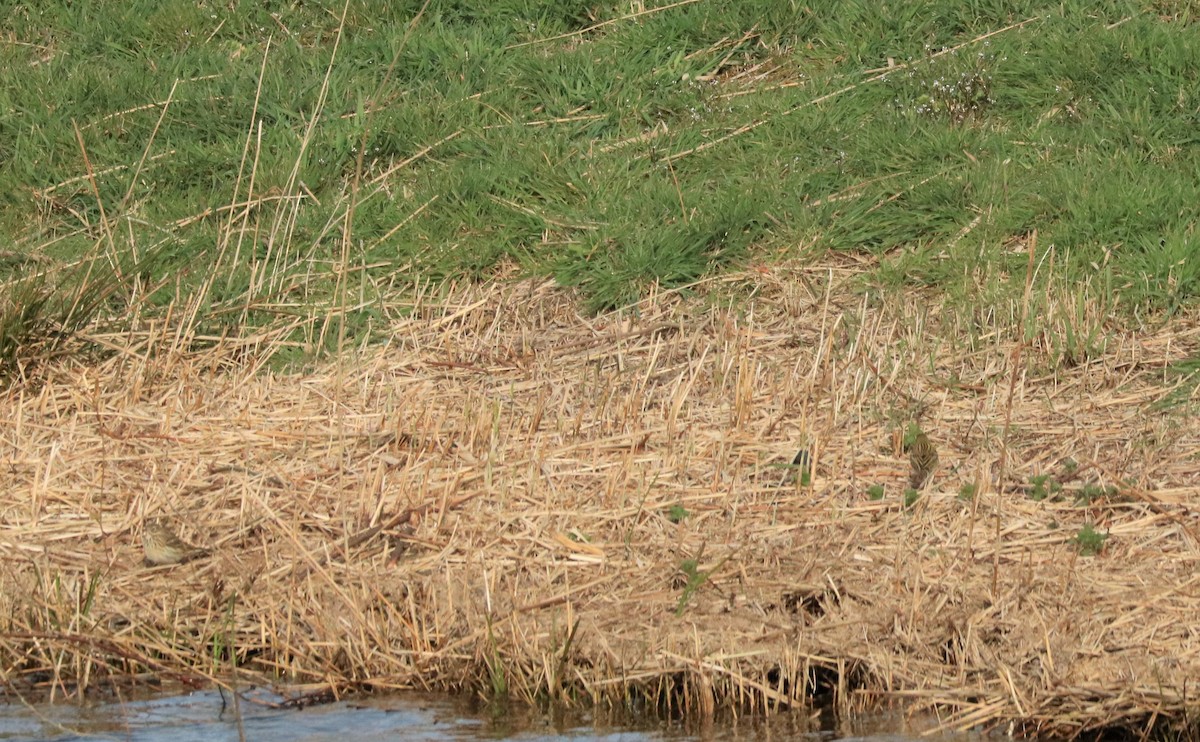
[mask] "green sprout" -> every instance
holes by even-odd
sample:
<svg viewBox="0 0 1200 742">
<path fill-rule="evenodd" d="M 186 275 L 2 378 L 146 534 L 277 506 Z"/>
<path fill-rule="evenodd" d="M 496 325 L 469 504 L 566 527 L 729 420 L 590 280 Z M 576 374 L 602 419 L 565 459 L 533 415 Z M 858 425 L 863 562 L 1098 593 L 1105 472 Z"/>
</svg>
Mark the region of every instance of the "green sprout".
<svg viewBox="0 0 1200 742">
<path fill-rule="evenodd" d="M 1030 499 L 1037 501 L 1041 501 L 1057 495 L 1062 490 L 1062 485 L 1047 474 L 1030 477 L 1030 482 L 1032 486 L 1029 495 Z"/>
<path fill-rule="evenodd" d="M 778 464 L 774 465 L 789 470 L 782 483 L 786 483 L 794 471 L 796 480 L 802 486 L 808 487 L 811 483 L 812 475 L 812 459 L 808 448 L 801 448 L 792 460 L 790 464 Z"/>
<path fill-rule="evenodd" d="M 708 573 L 699 571 L 697 560 L 688 559 L 681 562 L 680 569 L 688 579 L 683 587 L 676 609 L 676 616 L 681 615 L 692 596 L 708 578 Z"/>
<path fill-rule="evenodd" d="M 1103 549 L 1106 541 L 1108 537 L 1107 533 L 1100 533 L 1095 530 L 1091 524 L 1085 524 L 1079 531 L 1073 539 L 1076 544 L 1080 554 L 1083 556 L 1093 556 L 1099 554 Z"/>
<path fill-rule="evenodd" d="M 1076 501 L 1081 504 L 1085 505 L 1090 504 L 1094 501 L 1114 497 L 1118 494 L 1119 490 L 1113 485 L 1103 486 L 1089 483 L 1084 485 L 1079 492 Z"/>
</svg>

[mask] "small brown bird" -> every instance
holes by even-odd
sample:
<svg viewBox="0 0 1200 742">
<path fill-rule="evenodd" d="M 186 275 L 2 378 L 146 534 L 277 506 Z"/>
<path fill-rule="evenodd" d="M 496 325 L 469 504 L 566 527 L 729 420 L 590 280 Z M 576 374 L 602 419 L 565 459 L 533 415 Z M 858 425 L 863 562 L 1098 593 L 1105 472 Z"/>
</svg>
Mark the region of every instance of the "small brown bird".
<svg viewBox="0 0 1200 742">
<path fill-rule="evenodd" d="M 935 446 L 924 433 L 919 433 L 911 445 L 909 449 L 911 469 L 909 480 L 910 487 L 918 490 L 923 488 L 930 480 L 938 464 L 938 454 Z"/>
<path fill-rule="evenodd" d="M 182 563 L 206 554 L 208 550 L 190 545 L 183 541 L 170 527 L 160 520 L 155 519 L 147 522 L 143 530 L 143 542 L 146 565 L 169 565 Z"/>
</svg>

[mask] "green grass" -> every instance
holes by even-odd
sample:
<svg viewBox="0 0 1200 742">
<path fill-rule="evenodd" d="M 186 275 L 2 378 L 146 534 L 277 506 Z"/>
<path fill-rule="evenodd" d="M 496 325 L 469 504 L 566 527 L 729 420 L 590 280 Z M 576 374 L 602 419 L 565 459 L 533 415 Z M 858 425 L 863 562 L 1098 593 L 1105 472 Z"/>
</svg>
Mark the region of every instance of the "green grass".
<svg viewBox="0 0 1200 742">
<path fill-rule="evenodd" d="M 276 3 L 228 5 L 135 1 L 7 6 L 0 15 L 0 279 L 63 272 L 84 258 L 115 267 L 116 286 L 87 308 L 93 316 L 119 316 L 132 305 L 196 301 L 203 308 L 197 329 L 214 335 L 272 323 L 288 313 L 311 317 L 310 337 L 362 337 L 381 317 L 372 300 L 422 280 L 485 275 L 505 263 L 579 287 L 592 310 L 623 305 L 655 284 L 675 286 L 755 260 L 792 255 L 800 250 L 868 252 L 879 257 L 878 280 L 887 286 L 932 285 L 967 305 L 1006 299 L 1019 292 L 1026 258 L 1015 244 L 1037 228 L 1040 266 L 1052 250 L 1055 276 L 1038 273 L 1042 293 L 1087 279 L 1088 297 L 1109 306 L 1173 312 L 1200 294 L 1200 265 L 1193 233 L 1200 207 L 1200 28 L 1184 2 L 917 2 L 900 4 L 763 1 L 729 4 L 704 0 L 626 19 L 629 4 L 582 5 L 534 0 L 434 2 L 414 25 L 419 3 L 349 4 L 343 26 L 340 6 Z M 1058 352 L 1071 364 L 1098 352 L 1103 339 L 1079 308 L 1058 320 L 1071 332 Z M 0 311 L 37 336 L 34 323 L 8 305 Z"/>
</svg>

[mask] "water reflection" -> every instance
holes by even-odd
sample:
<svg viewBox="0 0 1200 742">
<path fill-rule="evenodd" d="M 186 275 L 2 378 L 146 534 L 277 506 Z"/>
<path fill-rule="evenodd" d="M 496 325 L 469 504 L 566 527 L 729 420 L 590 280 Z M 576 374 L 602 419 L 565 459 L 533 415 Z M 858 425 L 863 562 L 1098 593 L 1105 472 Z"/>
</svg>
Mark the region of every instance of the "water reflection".
<svg viewBox="0 0 1200 742">
<path fill-rule="evenodd" d="M 806 714 L 778 714 L 756 719 L 732 719 L 690 730 L 668 722 L 638 723 L 595 717 L 585 712 L 538 713 L 516 708 L 481 708 L 444 696 L 410 694 L 327 704 L 292 711 L 272 707 L 282 699 L 272 694 L 249 692 L 240 704 L 240 714 L 216 690 L 187 694 L 83 705 L 58 704 L 30 706 L 16 703 L 0 704 L 0 740 L 177 740 L 182 742 L 245 739 L 257 742 L 281 740 L 311 742 L 345 742 L 348 737 L 355 740 L 468 740 L 495 739 L 528 741 L 573 740 L 644 742 L 659 740 L 742 740 L 805 739 L 814 742 L 842 739 L 875 742 L 914 742 L 927 724 L 913 725 L 901 715 L 860 719 L 835 731 L 821 729 L 820 718 Z M 938 736 L 944 742 L 978 742 L 980 735 Z"/>
<path fill-rule="evenodd" d="M 10 702 L 0 706 L 0 740 L 63 740 L 104 739 L 146 741 L 168 740 L 186 742 L 245 738 L 254 742 L 281 740 L 312 742 L 345 742 L 348 734 L 355 740 L 467 740 L 490 739 L 533 740 L 569 739 L 592 740 L 628 740 L 685 739 L 685 735 L 660 729 L 600 729 L 584 725 L 559 728 L 545 716 L 526 714 L 481 714 L 464 703 L 442 696 L 407 695 L 328 704 L 297 710 L 283 710 L 271 707 L 281 699 L 272 695 L 248 693 L 251 702 L 240 702 L 240 716 L 215 690 L 188 694 L 83 705 L 61 704 L 32 706 Z"/>
</svg>

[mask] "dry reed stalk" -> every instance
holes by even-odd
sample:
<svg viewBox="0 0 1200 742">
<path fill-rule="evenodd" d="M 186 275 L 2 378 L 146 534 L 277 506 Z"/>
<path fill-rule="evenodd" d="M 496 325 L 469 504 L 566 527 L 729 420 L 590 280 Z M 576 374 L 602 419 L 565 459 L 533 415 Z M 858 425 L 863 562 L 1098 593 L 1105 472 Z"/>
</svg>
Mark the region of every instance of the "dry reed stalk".
<svg viewBox="0 0 1200 742">
<path fill-rule="evenodd" d="M 387 343 L 301 377 L 263 371 L 272 333 L 185 353 L 186 338 L 163 326 L 107 342 L 127 349 L 93 365 L 63 360 L 0 397 L 0 455 L 7 482 L 0 494 L 0 668 L 9 689 L 46 688 L 59 697 L 128 678 L 317 684 L 335 696 L 352 689 L 502 690 L 520 698 L 623 705 L 631 699 L 701 717 L 730 707 L 763 712 L 834 695 L 843 711 L 895 700 L 940 710 L 946 729 L 1016 722 L 1026 730 L 1062 734 L 1185 720 L 1191 679 L 1200 676 L 1200 648 L 1191 626 L 1200 606 L 1191 518 L 1200 481 L 1192 456 L 1200 431 L 1193 415 L 1146 408 L 1168 390 L 1160 370 L 1200 351 L 1200 323 L 1188 316 L 1140 334 L 1107 324 L 1108 350 L 1083 365 L 1058 367 L 1040 344 L 1026 345 L 1014 390 L 1012 308 L 975 328 L 969 353 L 933 298 L 893 297 L 871 305 L 849 292 L 861 268 L 849 260 L 813 268 L 777 268 L 710 280 L 708 291 L 743 297 L 741 304 L 657 293 L 630 311 L 583 319 L 568 293 L 534 282 L 422 288 L 409 302 L 380 308 L 392 320 Z M 916 416 L 941 451 L 941 474 L 912 507 L 899 503 L 908 468 L 893 434 Z M 148 514 L 174 519 L 186 540 L 212 547 L 212 555 L 186 565 L 149 570 L 141 567 L 140 532 Z M 1120 494 L 1033 501 L 1029 478 L 1051 472 L 1077 495 L 1083 485 L 1116 485 Z M 813 446 L 814 481 L 780 486 L 780 474 L 802 444 Z M 1111 535 L 1101 556 L 1078 556 L 1072 539 L 1086 522 Z M 958 487 L 983 477 L 988 486 L 973 504 L 956 499 Z M 1005 481 L 991 481 L 1004 444 L 1010 450 Z M 884 500 L 869 500 L 867 487 L 886 485 Z M 1011 414 L 1007 440 L 996 433 Z"/>
</svg>

